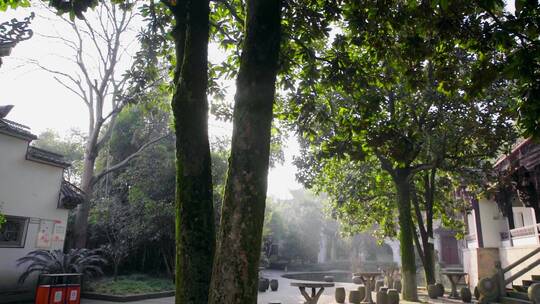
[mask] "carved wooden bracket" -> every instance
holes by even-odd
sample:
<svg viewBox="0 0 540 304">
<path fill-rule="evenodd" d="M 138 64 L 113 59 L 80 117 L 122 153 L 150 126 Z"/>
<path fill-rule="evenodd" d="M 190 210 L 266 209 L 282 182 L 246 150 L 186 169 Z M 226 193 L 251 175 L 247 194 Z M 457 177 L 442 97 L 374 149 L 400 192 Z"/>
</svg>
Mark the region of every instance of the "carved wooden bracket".
<svg viewBox="0 0 540 304">
<path fill-rule="evenodd" d="M 33 12 L 22 21 L 18 21 L 16 18 L 6 22 L 0 23 L 0 67 L 2 63 L 2 57 L 10 55 L 11 51 L 16 44 L 22 41 L 30 39 L 33 35 L 33 31 L 29 27 L 31 20 L 36 16 Z"/>
</svg>

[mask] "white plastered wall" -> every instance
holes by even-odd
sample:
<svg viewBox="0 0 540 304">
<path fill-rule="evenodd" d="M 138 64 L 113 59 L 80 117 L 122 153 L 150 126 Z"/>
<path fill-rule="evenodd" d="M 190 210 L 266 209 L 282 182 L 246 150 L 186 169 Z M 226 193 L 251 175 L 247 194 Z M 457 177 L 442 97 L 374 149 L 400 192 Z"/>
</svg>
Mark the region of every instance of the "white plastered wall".
<svg viewBox="0 0 540 304">
<path fill-rule="evenodd" d="M 68 210 L 57 208 L 59 193 L 63 172 L 62 168 L 32 161 L 26 160 L 27 141 L 5 135 L 0 133 L 0 204 L 1 212 L 8 216 L 16 216 L 29 218 L 24 248 L 12 248 L 0 247 L 0 291 L 15 289 L 24 289 L 33 288 L 34 281 L 30 280 L 23 286 L 18 286 L 16 282 L 24 267 L 17 267 L 17 259 L 36 249 L 38 231 L 41 225 L 48 225 L 52 227 L 59 227 L 67 225 Z M 65 229 L 60 241 L 51 241 L 49 249 L 62 249 Z"/>
<path fill-rule="evenodd" d="M 501 238 L 500 233 L 507 231 L 507 221 L 498 208 L 496 202 L 483 198 L 478 201 L 479 203 L 481 224 L 483 243 L 483 247 L 488 248 L 497 248 L 501 246 Z"/>
</svg>

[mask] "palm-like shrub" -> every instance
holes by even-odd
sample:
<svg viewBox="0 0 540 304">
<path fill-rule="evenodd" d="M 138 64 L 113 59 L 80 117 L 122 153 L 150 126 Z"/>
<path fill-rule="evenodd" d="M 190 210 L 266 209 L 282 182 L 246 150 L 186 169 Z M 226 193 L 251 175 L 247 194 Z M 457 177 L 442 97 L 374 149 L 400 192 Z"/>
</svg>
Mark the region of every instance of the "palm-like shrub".
<svg viewBox="0 0 540 304">
<path fill-rule="evenodd" d="M 65 253 L 60 250 L 36 250 L 29 253 L 25 256 L 17 260 L 17 266 L 27 264 L 26 269 L 19 277 L 19 283 L 21 284 L 27 279 L 29 275 L 35 272 L 42 274 L 75 273 L 80 273 L 87 276 L 94 276 L 103 274 L 101 267 L 106 261 L 97 250 L 81 249 L 72 249 Z"/>
</svg>

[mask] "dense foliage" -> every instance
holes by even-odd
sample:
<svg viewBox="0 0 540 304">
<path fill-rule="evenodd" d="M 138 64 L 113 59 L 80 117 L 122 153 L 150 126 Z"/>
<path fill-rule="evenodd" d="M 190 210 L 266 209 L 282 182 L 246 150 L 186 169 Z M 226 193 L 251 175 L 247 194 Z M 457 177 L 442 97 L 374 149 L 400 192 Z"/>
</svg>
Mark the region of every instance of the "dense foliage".
<svg viewBox="0 0 540 304">
<path fill-rule="evenodd" d="M 417 203 L 412 209 L 411 200 L 420 197 L 411 186 L 424 171 L 451 170 L 458 172 L 468 166 L 497 156 L 504 143 L 512 143 L 514 139 L 512 109 L 513 83 L 502 80 L 488 84 L 482 92 L 471 95 L 467 90 L 475 75 L 478 58 L 460 42 L 471 38 L 463 29 L 481 30 L 482 24 L 478 6 L 468 3 L 453 3 L 460 10 L 450 10 L 443 6 L 427 2 L 417 3 L 395 1 L 381 6 L 369 2 L 351 3 L 342 7 L 343 20 L 337 22 L 339 29 L 328 42 L 315 41 L 305 46 L 313 49 L 316 55 L 302 58 L 297 69 L 298 81 L 289 95 L 290 102 L 286 104 L 282 117 L 291 120 L 303 138 L 304 154 L 298 163 L 303 171 L 300 176 L 309 185 L 315 179 L 322 190 L 331 193 L 341 216 L 360 224 L 360 230 L 377 222 L 384 234 L 392 234 L 399 226 L 404 281 L 405 299 L 416 299 L 416 287 L 408 285 L 415 281 L 414 241 L 416 234 L 412 217 L 415 213 L 425 251 L 434 251 L 426 243 L 432 235 L 433 201 L 436 187 L 425 192 L 429 200 L 423 209 L 427 214 L 427 227 L 423 226 L 421 208 Z M 393 210 L 397 211 L 398 227 L 394 226 L 396 215 Z M 433 177 L 429 185 L 441 180 Z M 431 273 L 429 281 L 435 281 Z M 357 193 L 358 185 L 363 191 Z M 350 189 L 344 192 L 337 189 Z"/>
</svg>

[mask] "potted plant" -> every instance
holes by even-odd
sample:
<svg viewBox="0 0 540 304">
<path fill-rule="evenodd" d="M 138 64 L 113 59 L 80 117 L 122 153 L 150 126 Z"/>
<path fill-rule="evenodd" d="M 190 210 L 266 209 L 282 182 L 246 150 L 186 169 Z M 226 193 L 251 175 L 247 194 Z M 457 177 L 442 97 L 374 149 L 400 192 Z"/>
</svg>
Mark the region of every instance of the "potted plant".
<svg viewBox="0 0 540 304">
<path fill-rule="evenodd" d="M 79 273 L 86 276 L 94 276 L 103 274 L 101 267 L 106 261 L 97 250 L 83 249 L 72 249 L 65 253 L 60 250 L 44 250 L 40 249 L 31 252 L 17 260 L 17 266 L 26 265 L 26 269 L 19 277 L 19 283 L 22 284 L 32 273 L 45 274 L 72 273 Z"/>
</svg>

